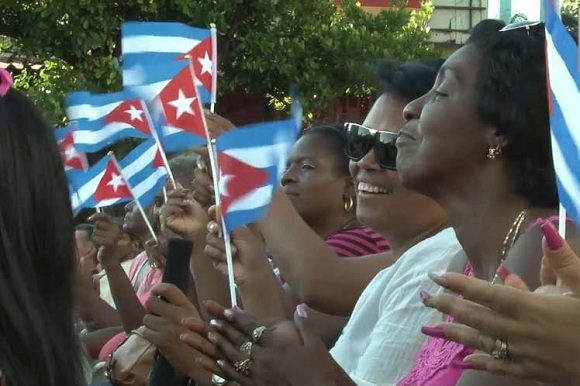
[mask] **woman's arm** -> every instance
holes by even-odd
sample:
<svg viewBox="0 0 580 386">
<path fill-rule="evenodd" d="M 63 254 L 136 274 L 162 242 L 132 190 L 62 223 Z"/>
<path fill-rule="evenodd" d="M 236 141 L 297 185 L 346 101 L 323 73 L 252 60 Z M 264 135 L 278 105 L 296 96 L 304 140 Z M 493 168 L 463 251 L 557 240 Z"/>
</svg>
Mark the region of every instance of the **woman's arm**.
<svg viewBox="0 0 580 386">
<path fill-rule="evenodd" d="M 270 251 L 285 280 L 289 283 L 299 300 L 318 310 L 335 315 L 349 315 L 363 290 L 377 273 L 394 262 L 395 258 L 389 253 L 366 256 L 354 259 L 339 258 L 330 247 L 305 223 L 284 194 L 278 190 L 267 214 L 258 224 Z"/>
</svg>

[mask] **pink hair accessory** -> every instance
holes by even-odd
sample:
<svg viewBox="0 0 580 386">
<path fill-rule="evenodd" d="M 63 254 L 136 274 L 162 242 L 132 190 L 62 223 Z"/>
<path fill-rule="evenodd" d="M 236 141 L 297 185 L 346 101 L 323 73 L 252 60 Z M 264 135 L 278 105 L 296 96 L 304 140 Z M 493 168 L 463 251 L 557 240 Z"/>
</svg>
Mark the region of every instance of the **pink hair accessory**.
<svg viewBox="0 0 580 386">
<path fill-rule="evenodd" d="M 13 80 L 9 72 L 5 69 L 0 68 L 0 96 L 4 97 L 13 84 Z"/>
</svg>

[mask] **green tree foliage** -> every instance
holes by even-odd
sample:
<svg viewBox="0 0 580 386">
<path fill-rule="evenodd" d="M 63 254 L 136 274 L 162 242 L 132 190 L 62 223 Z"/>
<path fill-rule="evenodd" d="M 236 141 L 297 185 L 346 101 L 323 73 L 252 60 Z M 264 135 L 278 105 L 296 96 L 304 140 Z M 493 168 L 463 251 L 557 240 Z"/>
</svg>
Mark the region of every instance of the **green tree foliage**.
<svg viewBox="0 0 580 386">
<path fill-rule="evenodd" d="M 20 54 L 32 62 L 39 61 L 45 64 L 39 72 L 26 67 L 16 78 L 17 86 L 26 90 L 45 110 L 54 124 L 63 124 L 62 96 L 66 91 L 86 89 L 96 92 L 114 91 L 121 88 L 119 56 L 120 50 L 120 25 L 123 20 L 176 21 L 203 28 L 215 22 L 218 29 L 219 61 L 218 92 L 223 95 L 240 88 L 267 96 L 281 108 L 286 107 L 288 86 L 294 84 L 301 90 L 306 111 L 317 111 L 333 98 L 346 94 L 368 95 L 372 90 L 368 69 L 375 59 L 383 58 L 406 59 L 432 55 L 433 48 L 427 41 L 427 24 L 433 8 L 428 1 L 420 11 L 410 13 L 405 9 L 403 0 L 392 0 L 393 8 L 374 15 L 364 12 L 355 0 L 341 0 L 341 7 L 336 8 L 331 0 L 56 0 L 9 0 L 0 17 L 0 51 Z"/>
</svg>

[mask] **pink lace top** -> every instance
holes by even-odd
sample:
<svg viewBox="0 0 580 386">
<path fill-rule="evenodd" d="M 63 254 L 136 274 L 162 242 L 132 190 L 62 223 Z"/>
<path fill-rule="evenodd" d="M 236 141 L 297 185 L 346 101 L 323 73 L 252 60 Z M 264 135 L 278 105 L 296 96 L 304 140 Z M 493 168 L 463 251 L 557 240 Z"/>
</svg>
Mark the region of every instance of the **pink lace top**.
<svg viewBox="0 0 580 386">
<path fill-rule="evenodd" d="M 403 379 L 398 382 L 397 386 L 455 386 L 461 377 L 463 370 L 461 367 L 454 365 L 455 360 L 461 362 L 465 357 L 473 353 L 474 350 L 461 344 L 441 338 L 436 338 L 430 337 L 419 351 L 411 370 Z M 473 268 L 471 264 L 467 262 L 463 273 L 468 276 L 474 276 Z M 453 317 L 445 314 L 444 321 L 450 323 L 454 321 Z"/>
</svg>

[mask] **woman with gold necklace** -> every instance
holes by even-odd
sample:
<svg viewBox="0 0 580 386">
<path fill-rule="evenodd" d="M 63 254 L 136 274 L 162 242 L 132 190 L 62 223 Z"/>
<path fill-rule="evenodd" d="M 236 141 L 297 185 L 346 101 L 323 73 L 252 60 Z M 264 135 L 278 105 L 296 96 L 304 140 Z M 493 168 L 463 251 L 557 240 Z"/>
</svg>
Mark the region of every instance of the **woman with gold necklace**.
<svg viewBox="0 0 580 386">
<path fill-rule="evenodd" d="M 468 259 L 464 273 L 497 284 L 511 271 L 518 274 L 532 289 L 538 286 L 542 252 L 541 244 L 542 236 L 536 219 L 547 218 L 557 213 L 558 200 L 551 158 L 547 94 L 546 88 L 543 23 L 524 28 L 504 27 L 498 22 L 488 21 L 477 27 L 466 45 L 457 51 L 445 62 L 431 92 L 407 105 L 404 112 L 407 122 L 397 143 L 398 150 L 397 167 L 403 185 L 431 197 L 444 208 Z M 399 382 L 398 386 L 513 385 L 536 384 L 529 381 L 472 371 L 469 363 L 461 360 L 474 351 L 470 348 L 444 339 L 442 328 L 423 327 L 423 332 L 431 337 L 419 352 L 412 370 Z M 506 342 L 498 339 L 491 355 L 504 360 L 508 354 Z M 423 291 L 419 294 L 426 301 L 431 295 Z M 443 321 L 452 322 L 451 316 L 445 316 Z"/>
</svg>

